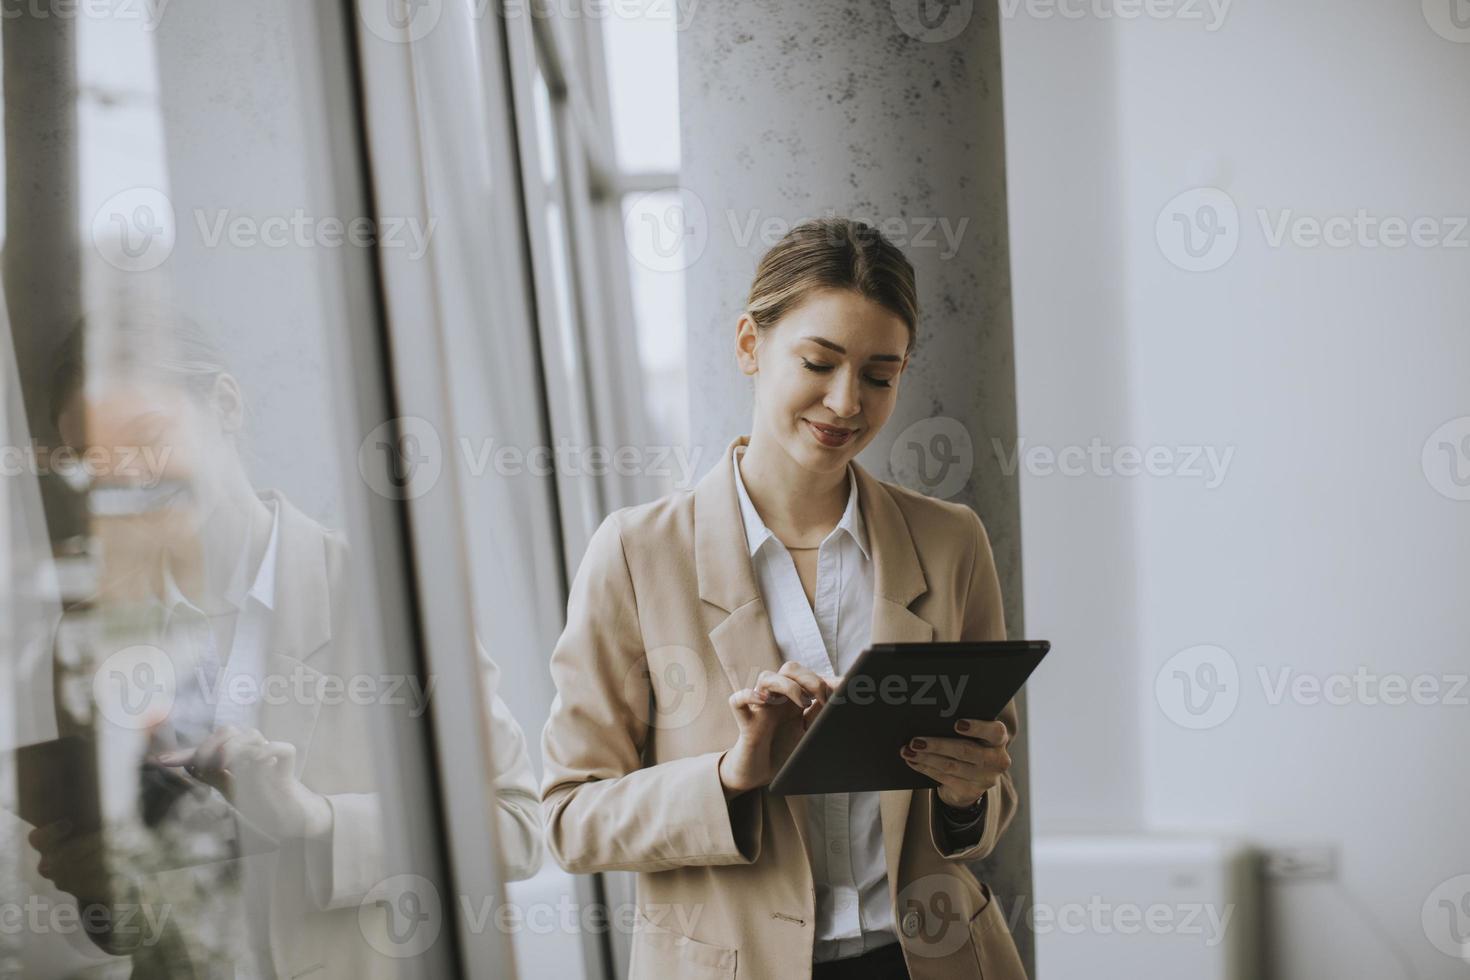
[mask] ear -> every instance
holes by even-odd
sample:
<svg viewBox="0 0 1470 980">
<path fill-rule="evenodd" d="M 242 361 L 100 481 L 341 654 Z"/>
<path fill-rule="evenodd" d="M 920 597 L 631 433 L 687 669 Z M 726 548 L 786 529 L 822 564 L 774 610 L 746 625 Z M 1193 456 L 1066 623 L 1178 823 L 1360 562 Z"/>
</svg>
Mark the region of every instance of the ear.
<svg viewBox="0 0 1470 980">
<path fill-rule="evenodd" d="M 736 342 L 738 362 L 743 374 L 750 375 L 758 374 L 758 359 L 759 333 L 754 319 L 747 313 L 742 313 L 737 323 L 737 335 Z"/>
<path fill-rule="evenodd" d="M 223 432 L 233 435 L 241 432 L 244 422 L 244 411 L 243 396 L 238 382 L 230 373 L 221 373 L 216 379 L 210 398 L 210 403 Z"/>
</svg>

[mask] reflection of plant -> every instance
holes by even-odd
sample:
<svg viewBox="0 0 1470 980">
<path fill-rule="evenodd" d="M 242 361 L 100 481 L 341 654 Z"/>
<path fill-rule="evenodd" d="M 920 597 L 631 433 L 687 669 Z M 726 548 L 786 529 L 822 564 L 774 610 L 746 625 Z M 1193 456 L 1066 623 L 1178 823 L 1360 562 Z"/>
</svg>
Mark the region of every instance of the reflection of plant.
<svg viewBox="0 0 1470 980">
<path fill-rule="evenodd" d="M 147 895 L 141 900 L 154 906 L 156 916 L 168 912 L 167 924 L 156 946 L 134 950 L 134 955 L 169 977 L 235 978 L 235 964 L 248 965 L 251 955 L 248 940 L 251 923 L 244 906 L 241 867 L 233 840 L 235 829 L 232 811 L 219 794 L 211 790 L 185 793 L 177 798 L 167 814 L 151 829 L 135 822 L 118 833 L 119 853 Z"/>
</svg>

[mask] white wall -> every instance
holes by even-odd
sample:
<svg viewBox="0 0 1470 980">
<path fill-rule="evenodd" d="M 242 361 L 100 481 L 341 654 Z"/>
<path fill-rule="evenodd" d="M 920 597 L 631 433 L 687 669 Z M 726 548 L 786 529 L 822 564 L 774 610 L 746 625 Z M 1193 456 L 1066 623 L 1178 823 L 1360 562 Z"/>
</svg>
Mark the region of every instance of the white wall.
<svg viewBox="0 0 1470 980">
<path fill-rule="evenodd" d="M 1228 6 L 1217 31 L 1201 20 L 1098 17 L 1046 18 L 1022 1 L 1004 24 L 1004 52 L 1021 436 L 1033 444 L 1189 447 L 1235 452 L 1221 482 L 1194 476 L 1049 475 L 1022 462 L 1023 546 L 1028 631 L 1056 641 L 1058 655 L 1032 682 L 1033 817 L 1039 834 L 1083 828 L 1222 829 L 1268 846 L 1323 842 L 1339 848 L 1334 878 L 1269 884 L 1269 962 L 1274 977 L 1464 977 L 1470 969 L 1434 947 L 1450 937 L 1448 907 L 1470 889 L 1470 852 L 1464 829 L 1470 794 L 1462 759 L 1470 740 L 1470 707 L 1443 702 L 1469 668 L 1470 504 L 1448 498 L 1450 458 L 1431 445 L 1428 476 L 1420 455 L 1438 426 L 1470 413 L 1470 232 L 1458 231 L 1459 247 L 1271 247 L 1257 212 L 1414 218 L 1470 215 L 1470 134 L 1462 99 L 1470 79 L 1470 49 L 1431 30 L 1438 5 L 1290 2 Z M 1237 250 L 1216 270 L 1188 272 L 1171 213 L 1159 237 L 1155 220 L 1177 194 L 1206 185 L 1223 189 L 1239 213 Z M 1289 695 L 1274 705 L 1258 672 L 1350 677 L 1359 668 L 1439 684 L 1438 704 L 1316 703 Z M 1194 675 L 1201 653 L 1169 658 L 1203 643 L 1224 649 L 1214 660 L 1239 672 L 1205 715 L 1189 715 L 1172 671 Z"/>
</svg>

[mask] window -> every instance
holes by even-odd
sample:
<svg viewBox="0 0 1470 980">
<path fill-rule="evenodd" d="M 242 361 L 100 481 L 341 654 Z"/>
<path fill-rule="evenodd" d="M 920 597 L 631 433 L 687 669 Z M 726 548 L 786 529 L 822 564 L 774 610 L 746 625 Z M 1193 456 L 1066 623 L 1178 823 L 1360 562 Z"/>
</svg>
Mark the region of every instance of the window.
<svg viewBox="0 0 1470 980">
<path fill-rule="evenodd" d="M 0 628 L 24 655 L 8 662 L 3 701 L 7 862 L 3 902 L 36 911 L 27 928 L 0 934 L 0 959 L 29 977 L 147 974 L 247 977 L 346 971 L 356 976 L 447 975 L 456 949 L 436 838 L 437 798 L 423 725 L 432 690 L 414 644 L 397 520 L 397 447 L 359 427 L 361 418 L 383 414 L 382 333 L 374 307 L 374 245 L 388 246 L 389 226 L 368 208 L 354 120 L 351 30 L 339 7 L 268 0 L 247 6 L 208 2 L 168 6 L 156 22 L 142 5 L 35 5 L 4 21 L 6 68 L 6 198 L 22 206 L 6 218 L 4 353 L 6 396 L 6 548 Z M 395 223 L 394 240 L 417 249 L 429 229 Z"/>
</svg>

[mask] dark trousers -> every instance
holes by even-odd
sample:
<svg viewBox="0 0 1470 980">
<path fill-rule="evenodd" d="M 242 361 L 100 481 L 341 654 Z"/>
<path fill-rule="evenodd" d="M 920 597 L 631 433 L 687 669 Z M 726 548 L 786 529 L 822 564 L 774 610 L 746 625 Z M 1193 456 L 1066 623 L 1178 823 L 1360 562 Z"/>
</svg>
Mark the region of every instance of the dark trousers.
<svg viewBox="0 0 1470 980">
<path fill-rule="evenodd" d="M 868 951 L 864 955 L 813 964 L 813 980 L 909 980 L 910 975 L 907 969 L 900 944 L 896 942 Z"/>
</svg>

